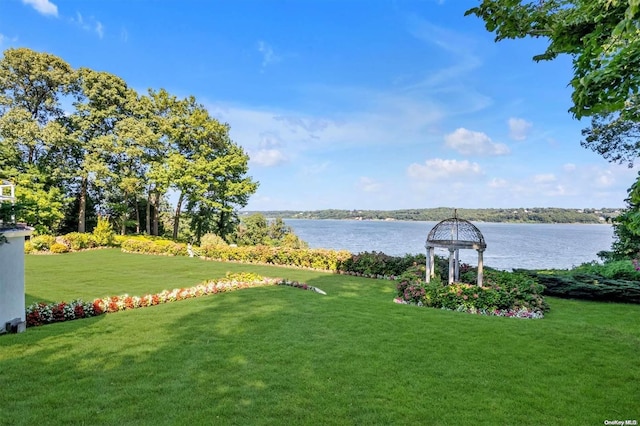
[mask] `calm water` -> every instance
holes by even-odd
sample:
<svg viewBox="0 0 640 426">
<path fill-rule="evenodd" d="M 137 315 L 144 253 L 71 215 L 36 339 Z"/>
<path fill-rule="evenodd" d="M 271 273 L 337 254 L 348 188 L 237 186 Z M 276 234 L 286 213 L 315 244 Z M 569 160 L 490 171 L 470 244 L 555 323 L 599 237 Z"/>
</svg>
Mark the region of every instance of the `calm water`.
<svg viewBox="0 0 640 426">
<path fill-rule="evenodd" d="M 500 269 L 524 268 L 529 269 L 541 269 L 548 268 L 565 269 L 598 259 L 596 253 L 602 250 L 610 250 L 614 231 L 610 225 L 537 224 L 474 223 L 482 233 L 488 246 L 483 256 L 485 265 Z M 424 253 L 427 234 L 437 222 L 321 220 L 287 219 L 285 223 L 293 228 L 296 234 L 313 248 L 344 249 L 353 253 L 377 251 L 392 255 L 398 255 Z M 477 263 L 477 253 L 472 250 L 460 250 L 461 261 L 473 264 Z M 436 254 L 448 256 L 448 251 L 444 249 L 436 249 Z"/>
</svg>

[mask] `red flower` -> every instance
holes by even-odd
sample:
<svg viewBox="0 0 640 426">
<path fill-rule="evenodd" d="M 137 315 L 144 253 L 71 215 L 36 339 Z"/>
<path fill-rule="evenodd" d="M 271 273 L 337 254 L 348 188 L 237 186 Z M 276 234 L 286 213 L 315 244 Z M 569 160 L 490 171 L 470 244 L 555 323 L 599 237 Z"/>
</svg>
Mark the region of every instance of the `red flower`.
<svg viewBox="0 0 640 426">
<path fill-rule="evenodd" d="M 74 307 L 74 311 L 76 318 L 84 318 L 85 314 L 84 309 L 82 305 L 77 305 Z"/>
</svg>

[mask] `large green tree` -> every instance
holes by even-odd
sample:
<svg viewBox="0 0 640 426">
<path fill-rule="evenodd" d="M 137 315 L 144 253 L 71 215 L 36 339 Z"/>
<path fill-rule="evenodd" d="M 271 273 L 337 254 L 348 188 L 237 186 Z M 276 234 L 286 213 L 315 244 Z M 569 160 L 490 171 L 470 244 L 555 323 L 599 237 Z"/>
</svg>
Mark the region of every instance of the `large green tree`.
<svg viewBox="0 0 640 426">
<path fill-rule="evenodd" d="M 640 117 L 635 106 L 638 102 L 638 90 L 640 86 L 640 45 L 639 28 L 640 0 L 540 0 L 532 1 L 510 0 L 481 0 L 480 5 L 467 11 L 467 15 L 473 14 L 484 20 L 487 29 L 496 34 L 496 41 L 528 37 L 546 38 L 549 42 L 546 50 L 533 58 L 537 61 L 554 59 L 561 54 L 571 55 L 575 74 L 571 80 L 573 106 L 570 111 L 578 118 L 595 114 L 620 113 L 623 118 L 637 121 Z"/>
<path fill-rule="evenodd" d="M 626 164 L 631 167 L 640 154 L 639 130 L 640 112 L 640 0 L 544 0 L 532 1 L 510 0 L 481 0 L 480 5 L 467 11 L 467 15 L 473 14 L 483 19 L 488 30 L 496 33 L 496 41 L 528 37 L 545 38 L 549 41 L 546 50 L 533 58 L 537 61 L 554 59 L 563 53 L 569 55 L 573 60 L 574 75 L 570 82 L 573 89 L 571 113 L 577 118 L 592 117 L 591 127 L 584 129 L 582 145 L 598 153 L 611 162 Z M 634 251 L 640 250 L 640 180 L 630 188 L 627 208 L 614 222 L 615 241 L 612 254 L 603 253 L 604 258 L 629 256 Z"/>
<path fill-rule="evenodd" d="M 73 135 L 74 141 L 71 157 L 76 170 L 75 181 L 75 191 L 79 199 L 78 218 L 78 232 L 85 232 L 85 226 L 87 195 L 91 189 L 110 189 L 109 183 L 118 177 L 112 167 L 118 147 L 115 141 L 118 137 L 118 124 L 129 116 L 130 105 L 136 95 L 121 78 L 109 73 L 96 71 L 86 68 L 82 68 L 77 71 L 78 97 L 74 104 L 75 110 L 68 118 L 69 131 Z"/>
<path fill-rule="evenodd" d="M 179 195 L 174 217 L 174 236 L 177 237 L 182 213 L 186 214 L 197 234 L 212 231 L 224 236 L 232 231 L 237 209 L 245 206 L 258 185 L 247 176 L 248 156 L 229 138 L 229 126 L 214 119 L 194 97 L 179 99 L 162 89 L 141 97 L 119 76 L 86 68 L 73 69 L 59 57 L 26 49 L 9 49 L 0 60 L 0 179 L 8 179 L 17 184 L 16 195 L 22 207 L 20 219 L 36 226 L 39 232 L 54 232 L 61 226 L 87 232 L 87 219 L 106 214 L 124 232 L 131 229 L 138 233 L 143 231 L 143 215 L 146 233 L 158 235 L 160 214 L 171 190 Z"/>
<path fill-rule="evenodd" d="M 224 126 L 223 144 L 209 155 L 210 159 L 203 163 L 204 167 L 198 173 L 198 179 L 202 186 L 197 190 L 190 194 L 187 208 L 191 215 L 191 227 L 198 242 L 205 233 L 214 233 L 225 239 L 233 230 L 238 222 L 236 214 L 238 209 L 246 206 L 249 196 L 254 193 L 259 185 L 247 176 L 249 158 L 245 152 L 228 138 L 228 126 Z"/>
<path fill-rule="evenodd" d="M 16 197 L 23 207 L 18 219 L 30 223 L 40 232 L 54 232 L 64 215 L 65 194 L 60 188 L 63 179 L 66 162 L 65 152 L 69 142 L 68 135 L 61 122 L 64 116 L 60 100 L 70 94 L 73 87 L 72 68 L 63 60 L 53 55 L 24 48 L 6 50 L 0 62 L 0 178 L 10 180 L 17 184 Z"/>
</svg>

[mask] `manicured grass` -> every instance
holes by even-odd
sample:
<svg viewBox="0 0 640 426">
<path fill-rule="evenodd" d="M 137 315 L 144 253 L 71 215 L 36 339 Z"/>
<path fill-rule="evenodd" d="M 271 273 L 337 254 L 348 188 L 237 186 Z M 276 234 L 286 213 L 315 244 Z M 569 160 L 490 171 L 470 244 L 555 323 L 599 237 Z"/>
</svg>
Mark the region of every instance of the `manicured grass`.
<svg viewBox="0 0 640 426">
<path fill-rule="evenodd" d="M 0 401 L 0 424 L 241 424 L 531 424 L 603 424 L 604 420 L 640 419 L 640 306 L 550 299 L 551 311 L 542 321 L 487 317 L 393 304 L 394 284 L 388 282 L 309 271 L 201 261 L 197 259 L 128 255 L 110 249 L 57 256 L 27 256 L 27 292 L 32 300 L 58 301 L 128 293 L 137 295 L 177 287 L 190 286 L 235 270 L 303 280 L 328 292 L 327 296 L 287 287 L 263 287 L 193 299 L 158 306 L 28 329 L 25 334 L 0 336 L 0 386 L 5 397 Z"/>
</svg>

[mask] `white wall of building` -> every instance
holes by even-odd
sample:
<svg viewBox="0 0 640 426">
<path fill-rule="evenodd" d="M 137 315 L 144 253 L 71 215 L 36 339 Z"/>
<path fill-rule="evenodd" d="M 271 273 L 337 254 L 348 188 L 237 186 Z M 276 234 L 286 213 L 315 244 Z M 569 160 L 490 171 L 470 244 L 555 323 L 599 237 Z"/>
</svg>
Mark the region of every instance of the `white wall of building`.
<svg viewBox="0 0 640 426">
<path fill-rule="evenodd" d="M 8 242 L 0 245 L 0 329 L 4 329 L 5 323 L 19 317 L 21 321 L 25 321 L 25 307 L 24 246 L 25 236 L 31 235 L 31 230 L 19 230 L 2 230 L 2 234 L 7 238 Z"/>
</svg>

